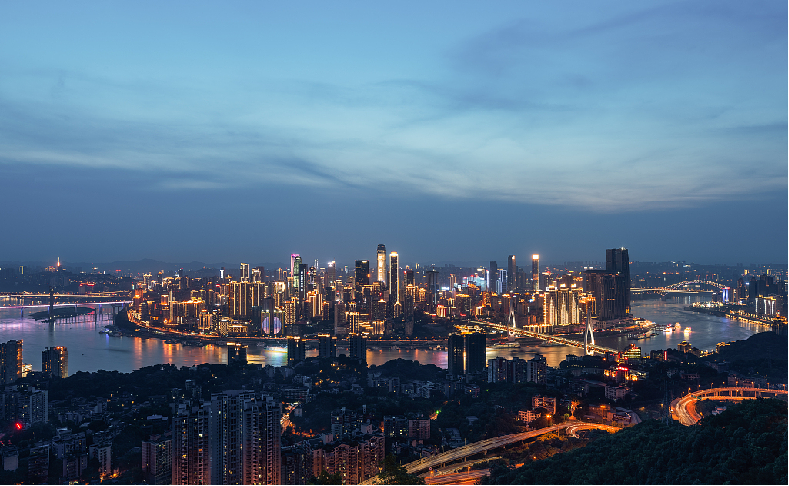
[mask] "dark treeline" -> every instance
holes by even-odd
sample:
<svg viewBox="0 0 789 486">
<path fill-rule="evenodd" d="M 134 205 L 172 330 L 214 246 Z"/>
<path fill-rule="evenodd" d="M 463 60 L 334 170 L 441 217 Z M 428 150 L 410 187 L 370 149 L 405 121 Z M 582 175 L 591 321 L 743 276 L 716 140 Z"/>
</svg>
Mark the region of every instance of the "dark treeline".
<svg viewBox="0 0 789 486">
<path fill-rule="evenodd" d="M 494 468 L 488 482 L 495 484 L 787 484 L 787 403 L 776 399 L 756 399 L 733 406 L 719 415 L 706 417 L 695 426 L 686 427 L 676 424 L 668 425 L 655 421 L 649 421 L 593 441 L 586 447 L 531 463 L 511 471 L 501 468 Z"/>
</svg>

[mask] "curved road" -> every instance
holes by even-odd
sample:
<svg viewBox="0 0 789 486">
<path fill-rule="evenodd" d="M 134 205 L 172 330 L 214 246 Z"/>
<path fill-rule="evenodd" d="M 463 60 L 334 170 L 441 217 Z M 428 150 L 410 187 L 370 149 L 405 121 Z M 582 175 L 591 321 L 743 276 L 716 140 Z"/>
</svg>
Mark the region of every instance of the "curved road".
<svg viewBox="0 0 789 486">
<path fill-rule="evenodd" d="M 718 400 L 729 400 L 736 401 L 752 399 L 759 397 L 787 398 L 787 390 L 734 387 L 724 387 L 722 388 L 716 388 L 700 390 L 676 399 L 671 404 L 671 408 L 672 418 L 687 426 L 693 425 L 701 419 L 701 415 L 696 412 L 695 403 L 699 400 L 709 399 Z"/>
</svg>

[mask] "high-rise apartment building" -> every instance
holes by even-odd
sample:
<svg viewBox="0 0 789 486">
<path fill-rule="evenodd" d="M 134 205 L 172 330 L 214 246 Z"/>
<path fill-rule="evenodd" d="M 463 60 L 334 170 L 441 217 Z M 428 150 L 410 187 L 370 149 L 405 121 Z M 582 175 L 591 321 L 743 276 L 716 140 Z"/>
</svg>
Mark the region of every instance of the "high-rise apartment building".
<svg viewBox="0 0 789 486">
<path fill-rule="evenodd" d="M 58 346 L 60 347 L 47 347 L 42 353 L 42 371 L 49 374 L 54 377 L 67 378 L 68 376 L 68 352 L 66 347 Z"/>
<path fill-rule="evenodd" d="M 376 281 L 383 283 L 385 285 L 387 285 L 387 276 L 386 253 L 386 248 L 384 244 L 379 244 L 377 248 L 376 273 Z"/>
<path fill-rule="evenodd" d="M 22 377 L 23 364 L 22 359 L 22 350 L 23 340 L 11 340 L 5 343 L 0 343 L 0 382 L 8 384 L 13 382 Z"/>
<path fill-rule="evenodd" d="M 326 334 L 322 334 L 324 335 L 319 335 L 319 339 L 318 348 L 319 353 L 318 358 L 332 358 L 336 357 L 336 337 Z"/>
<path fill-rule="evenodd" d="M 357 359 L 361 361 L 366 361 L 366 340 L 363 336 L 354 334 L 349 336 L 348 340 L 349 350 L 349 357 L 353 359 Z"/>
<path fill-rule="evenodd" d="M 515 289 L 516 285 L 515 278 L 516 280 L 516 259 L 515 255 L 508 255 L 507 282 L 507 291 L 511 292 Z"/>
<path fill-rule="evenodd" d="M 448 350 L 448 371 L 452 376 L 456 376 L 464 374 L 464 346 L 465 340 L 463 334 L 450 334 L 448 338 L 447 348 Z"/>
<path fill-rule="evenodd" d="M 211 406 L 209 401 L 201 403 L 180 403 L 175 411 L 172 423 L 172 443 L 173 457 L 171 466 L 172 470 L 172 479 L 171 484 L 198 485 L 212 484 L 211 479 L 209 430 Z"/>
<path fill-rule="evenodd" d="M 297 363 L 306 359 L 306 353 L 305 340 L 299 337 L 289 337 L 287 343 L 287 350 L 288 366 L 292 366 Z"/>
<path fill-rule="evenodd" d="M 531 277 L 532 283 L 532 290 L 536 292 L 540 290 L 540 283 L 539 260 L 539 254 L 532 254 L 532 273 Z"/>
<path fill-rule="evenodd" d="M 472 333 L 465 335 L 465 373 L 476 373 L 485 371 L 486 361 L 486 335 L 483 333 Z"/>
<path fill-rule="evenodd" d="M 212 394 L 210 427 L 211 484 L 280 484 L 281 405 L 269 397 L 259 397 L 254 391 L 238 390 L 230 390 Z"/>
<path fill-rule="evenodd" d="M 173 458 L 172 439 L 155 436 L 146 441 L 142 441 L 142 471 L 147 483 L 156 485 L 167 484 L 172 484 L 172 464 Z"/>
<path fill-rule="evenodd" d="M 239 281 L 244 282 L 249 282 L 250 280 L 250 265 L 245 263 L 241 263 L 240 266 L 240 276 Z"/>
</svg>

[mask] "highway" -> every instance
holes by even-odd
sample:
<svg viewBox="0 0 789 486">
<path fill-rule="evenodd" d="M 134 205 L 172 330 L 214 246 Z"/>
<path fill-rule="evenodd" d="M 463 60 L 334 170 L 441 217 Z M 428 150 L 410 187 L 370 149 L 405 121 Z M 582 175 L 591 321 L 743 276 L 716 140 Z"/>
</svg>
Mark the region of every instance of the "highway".
<svg viewBox="0 0 789 486">
<path fill-rule="evenodd" d="M 710 399 L 715 400 L 738 401 L 752 399 L 759 397 L 787 398 L 787 390 L 735 387 L 723 387 L 700 390 L 688 394 L 672 401 L 671 406 L 672 418 L 687 426 L 694 425 L 701 419 L 701 415 L 697 413 L 695 405 L 698 400 Z"/>
</svg>

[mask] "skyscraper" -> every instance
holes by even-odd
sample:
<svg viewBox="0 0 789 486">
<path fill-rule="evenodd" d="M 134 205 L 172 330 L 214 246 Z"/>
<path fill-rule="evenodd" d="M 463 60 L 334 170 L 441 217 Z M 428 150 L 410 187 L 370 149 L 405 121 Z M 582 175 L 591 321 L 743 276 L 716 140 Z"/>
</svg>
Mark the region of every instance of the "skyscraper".
<svg viewBox="0 0 789 486">
<path fill-rule="evenodd" d="M 366 362 L 366 340 L 363 336 L 354 334 L 355 335 L 350 335 L 348 339 L 349 343 L 349 357 L 355 359 Z"/>
<path fill-rule="evenodd" d="M 515 289 L 516 285 L 515 281 L 516 277 L 516 259 L 515 255 L 509 255 L 508 258 L 507 281 L 507 291 L 512 291 Z"/>
<path fill-rule="evenodd" d="M 210 429 L 210 402 L 197 403 L 179 403 L 172 422 L 172 448 L 173 452 L 172 465 L 172 484 L 196 485 L 205 484 L 212 484 L 211 478 L 209 433 Z"/>
<path fill-rule="evenodd" d="M 624 313 L 629 315 L 631 306 L 630 297 L 630 288 L 631 284 L 629 266 L 629 257 L 628 250 L 624 247 L 616 249 L 606 249 L 606 269 L 609 273 L 621 275 L 623 281 L 620 285 L 623 289 L 621 294 L 617 296 L 617 305 L 624 308 Z"/>
<path fill-rule="evenodd" d="M 42 371 L 49 374 L 54 377 L 67 378 L 68 376 L 68 352 L 66 347 L 58 346 L 60 347 L 47 347 L 42 353 Z"/>
<path fill-rule="evenodd" d="M 230 390 L 212 394 L 211 405 L 210 435 L 211 465 L 211 483 L 216 484 L 280 484 L 281 405 L 269 397 L 258 397 L 254 391 L 238 390 Z"/>
<path fill-rule="evenodd" d="M 365 285 L 369 285 L 369 261 L 365 260 L 357 260 L 355 263 L 355 283 L 357 288 L 357 292 L 361 292 L 361 286 Z"/>
<path fill-rule="evenodd" d="M 23 340 L 11 340 L 5 343 L 0 343 L 0 382 L 8 384 L 13 382 L 22 377 L 23 362 L 22 361 L 22 350 Z"/>
<path fill-rule="evenodd" d="M 532 287 L 535 292 L 540 290 L 540 284 L 539 286 L 540 281 L 539 262 L 539 254 L 532 254 L 532 276 L 531 274 L 532 281 Z"/>
<path fill-rule="evenodd" d="M 490 261 L 489 272 L 489 285 L 488 290 L 495 293 L 499 293 L 498 284 L 498 277 L 499 275 L 497 263 L 496 261 Z"/>
<path fill-rule="evenodd" d="M 486 361 L 486 335 L 482 333 L 465 334 L 465 373 L 473 373 L 485 371 Z"/>
<path fill-rule="evenodd" d="M 298 362 L 302 361 L 306 359 L 306 355 L 305 340 L 298 337 L 289 337 L 287 343 L 287 350 L 288 366 L 292 366 Z"/>
<path fill-rule="evenodd" d="M 448 351 L 448 371 L 452 376 L 456 376 L 464 374 L 464 336 L 461 334 L 449 334 L 447 347 Z"/>
<path fill-rule="evenodd" d="M 385 285 L 387 284 L 387 277 L 386 254 L 386 249 L 384 244 L 379 244 L 377 248 L 377 256 L 376 281 L 381 282 Z"/>
<path fill-rule="evenodd" d="M 390 301 L 395 303 L 400 301 L 400 289 L 401 287 L 400 282 L 399 261 L 398 252 L 390 252 L 390 270 L 389 285 Z"/>
<path fill-rule="evenodd" d="M 239 281 L 244 282 L 249 282 L 250 280 L 250 265 L 245 263 L 241 263 L 240 266 L 240 276 Z"/>
</svg>

